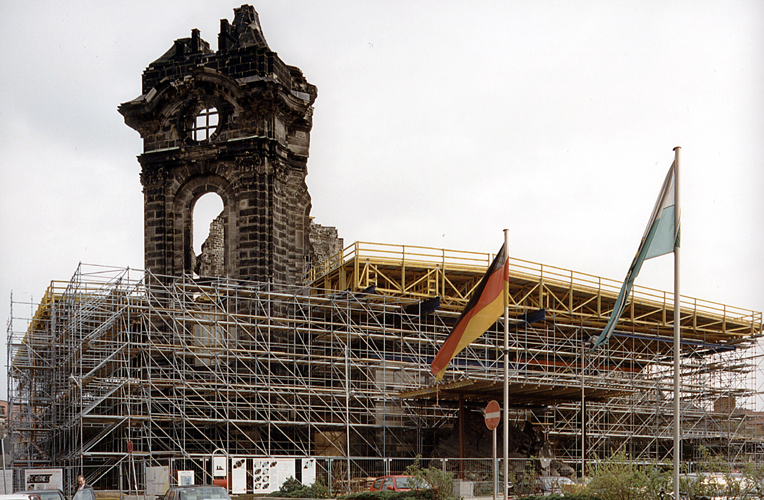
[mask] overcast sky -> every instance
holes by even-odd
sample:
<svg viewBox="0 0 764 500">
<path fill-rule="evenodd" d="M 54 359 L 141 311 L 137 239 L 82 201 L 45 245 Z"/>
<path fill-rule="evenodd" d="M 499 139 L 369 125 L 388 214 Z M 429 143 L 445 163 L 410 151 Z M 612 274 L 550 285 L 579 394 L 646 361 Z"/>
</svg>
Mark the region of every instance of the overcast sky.
<svg viewBox="0 0 764 500">
<path fill-rule="evenodd" d="M 307 180 L 317 223 L 337 227 L 344 242 L 370 241 L 496 253 L 503 240 L 502 228 L 510 228 L 510 256 L 622 281 L 631 262 L 677 146 L 682 146 L 682 294 L 760 311 L 764 301 L 764 1 L 746 1 L 408 1 L 275 1 L 255 2 L 269 47 L 318 87 Z M 38 301 L 51 280 L 69 280 L 80 262 L 143 268 L 143 205 L 137 157 L 143 149 L 138 133 L 126 126 L 116 106 L 140 95 L 142 70 L 195 27 L 216 51 L 220 18 L 231 20 L 239 2 L 165 1 L 0 1 L 0 92 L 4 99 L 0 114 L 0 317 L 8 321 L 10 300 Z M 636 284 L 672 291 L 671 255 L 646 262 Z M 16 306 L 14 316 L 30 316 L 31 306 Z"/>
</svg>

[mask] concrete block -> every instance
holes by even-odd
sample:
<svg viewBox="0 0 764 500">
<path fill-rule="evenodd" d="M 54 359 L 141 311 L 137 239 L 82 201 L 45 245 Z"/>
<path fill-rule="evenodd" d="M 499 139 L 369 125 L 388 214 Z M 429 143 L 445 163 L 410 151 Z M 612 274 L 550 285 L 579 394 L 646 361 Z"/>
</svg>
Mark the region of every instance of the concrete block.
<svg viewBox="0 0 764 500">
<path fill-rule="evenodd" d="M 473 482 L 459 479 L 455 479 L 453 483 L 453 487 L 454 495 L 466 498 L 473 498 Z"/>
</svg>

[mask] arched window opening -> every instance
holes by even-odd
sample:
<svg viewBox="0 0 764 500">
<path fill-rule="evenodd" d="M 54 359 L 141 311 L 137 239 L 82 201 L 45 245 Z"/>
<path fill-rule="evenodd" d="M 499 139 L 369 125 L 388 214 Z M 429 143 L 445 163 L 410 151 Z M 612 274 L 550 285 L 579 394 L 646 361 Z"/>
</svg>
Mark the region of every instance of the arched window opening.
<svg viewBox="0 0 764 500">
<path fill-rule="evenodd" d="M 222 198 L 215 193 L 207 193 L 199 198 L 195 204 L 192 217 L 193 223 L 193 251 L 195 258 L 193 271 L 197 276 L 224 276 L 225 248 L 225 232 L 223 212 L 224 206 Z"/>
</svg>

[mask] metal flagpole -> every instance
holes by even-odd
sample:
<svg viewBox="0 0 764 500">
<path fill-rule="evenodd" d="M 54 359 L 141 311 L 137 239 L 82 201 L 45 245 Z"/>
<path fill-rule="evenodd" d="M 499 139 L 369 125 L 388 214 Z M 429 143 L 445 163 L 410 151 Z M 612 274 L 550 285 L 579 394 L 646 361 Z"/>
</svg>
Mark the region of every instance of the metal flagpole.
<svg viewBox="0 0 764 500">
<path fill-rule="evenodd" d="M 504 500 L 508 500 L 509 492 L 508 476 L 509 472 L 509 410 L 509 328 L 508 315 L 509 313 L 508 300 L 506 288 L 507 284 L 503 282 L 504 310 L 504 400 L 503 405 L 504 409 L 503 416 L 503 443 L 504 479 L 503 484 L 504 496 Z M 504 229 L 504 246 L 507 257 L 509 256 L 508 239 L 508 229 Z"/>
<path fill-rule="evenodd" d="M 681 338 L 680 322 L 681 318 L 680 303 L 680 249 L 675 239 L 674 248 L 674 430 L 674 454 L 673 463 L 674 467 L 673 482 L 674 499 L 679 500 L 679 473 L 681 448 L 680 429 L 680 343 Z M 681 147 L 675 147 L 674 174 L 674 192 L 675 200 L 674 222 L 675 238 L 680 226 L 680 214 L 681 210 L 679 174 L 680 168 L 680 155 Z"/>
</svg>

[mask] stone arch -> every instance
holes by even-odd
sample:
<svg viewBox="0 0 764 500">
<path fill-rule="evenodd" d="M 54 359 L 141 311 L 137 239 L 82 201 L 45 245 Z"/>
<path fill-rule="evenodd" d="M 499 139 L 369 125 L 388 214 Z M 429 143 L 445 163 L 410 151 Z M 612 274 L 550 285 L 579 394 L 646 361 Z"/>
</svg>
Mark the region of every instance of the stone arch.
<svg viewBox="0 0 764 500">
<path fill-rule="evenodd" d="M 215 174 L 199 175 L 187 179 L 176 192 L 173 201 L 173 213 L 175 214 L 174 245 L 175 262 L 182 263 L 182 273 L 193 273 L 193 210 L 197 200 L 207 193 L 216 193 L 223 200 L 224 237 L 224 262 L 225 276 L 232 276 L 236 267 L 236 242 L 238 238 L 238 225 L 236 205 L 237 205 L 236 194 L 230 182 L 222 176 Z"/>
<path fill-rule="evenodd" d="M 221 197 L 215 193 L 210 192 L 202 195 L 196 201 L 192 210 L 193 226 L 193 239 L 192 243 L 194 251 L 198 258 L 201 253 L 205 252 L 205 243 L 214 244 L 214 242 L 208 240 L 217 238 L 217 231 L 216 226 L 223 223 L 223 202 Z M 220 230 L 220 238 L 222 238 L 222 224 Z M 197 260 L 197 266 L 200 264 Z"/>
</svg>

